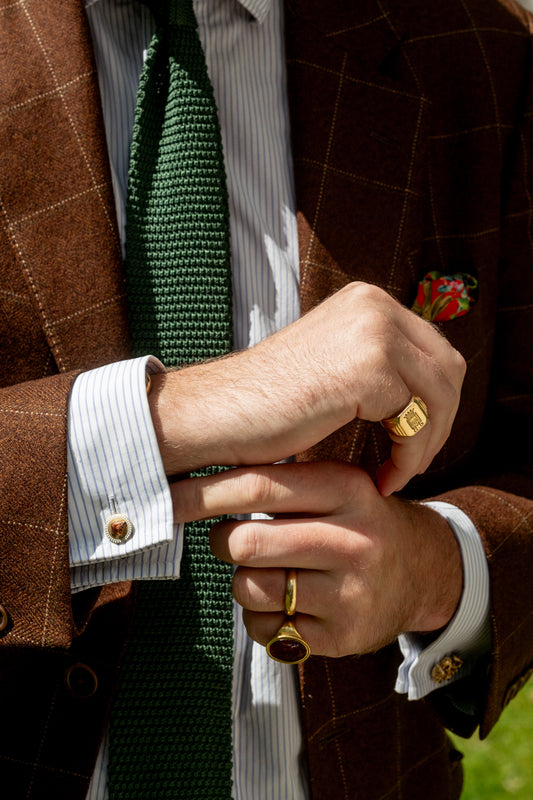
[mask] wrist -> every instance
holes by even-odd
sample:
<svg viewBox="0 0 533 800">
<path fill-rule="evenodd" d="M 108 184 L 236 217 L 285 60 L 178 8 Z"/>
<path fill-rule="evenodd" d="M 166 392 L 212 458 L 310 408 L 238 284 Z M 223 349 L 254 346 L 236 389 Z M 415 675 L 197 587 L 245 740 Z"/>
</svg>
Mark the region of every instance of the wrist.
<svg viewBox="0 0 533 800">
<path fill-rule="evenodd" d="M 431 508 L 418 504 L 412 504 L 414 515 L 413 522 L 419 534 L 413 538 L 417 550 L 416 563 L 418 567 L 419 599 L 409 631 L 427 635 L 440 631 L 448 625 L 456 612 L 462 597 L 463 587 L 463 566 L 460 547 L 453 530 L 445 518 Z"/>
<path fill-rule="evenodd" d="M 196 373 L 205 372 L 205 364 L 152 376 L 148 400 L 158 444 L 166 475 L 175 475 L 192 471 L 208 465 L 229 463 L 227 451 L 223 453 L 219 445 L 221 434 L 220 428 L 215 425 L 216 412 L 214 411 L 216 386 L 210 385 L 209 378 Z"/>
<path fill-rule="evenodd" d="M 305 383 L 270 344 L 263 343 L 252 349 L 218 359 L 153 376 L 148 401 L 166 475 L 173 475 L 212 465 L 239 465 L 272 463 L 286 458 L 311 446 L 334 430 L 335 426 L 330 420 L 316 419 L 316 403 L 307 396 Z"/>
</svg>

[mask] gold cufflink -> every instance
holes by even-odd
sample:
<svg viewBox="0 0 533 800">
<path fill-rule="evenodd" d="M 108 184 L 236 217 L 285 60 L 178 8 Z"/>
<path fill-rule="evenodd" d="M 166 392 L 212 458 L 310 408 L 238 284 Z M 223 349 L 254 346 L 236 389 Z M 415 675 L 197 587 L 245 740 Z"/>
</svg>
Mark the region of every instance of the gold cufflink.
<svg viewBox="0 0 533 800">
<path fill-rule="evenodd" d="M 133 524 L 127 515 L 117 512 L 114 496 L 109 499 L 114 512 L 111 516 L 106 519 L 104 528 L 105 534 L 110 541 L 115 544 L 122 544 L 129 540 L 133 533 Z"/>
<path fill-rule="evenodd" d="M 449 680 L 463 667 L 463 660 L 458 656 L 453 654 L 442 659 L 431 669 L 431 677 L 434 682 L 439 683 Z"/>
</svg>

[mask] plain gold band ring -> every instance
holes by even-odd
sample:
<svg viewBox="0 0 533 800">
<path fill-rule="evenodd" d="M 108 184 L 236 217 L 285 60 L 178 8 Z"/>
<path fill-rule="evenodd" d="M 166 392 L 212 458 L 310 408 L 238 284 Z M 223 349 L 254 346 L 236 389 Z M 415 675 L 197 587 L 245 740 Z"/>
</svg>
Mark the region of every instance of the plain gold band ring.
<svg viewBox="0 0 533 800">
<path fill-rule="evenodd" d="M 297 569 L 289 569 L 287 573 L 285 596 L 285 609 L 286 615 L 290 617 L 294 615 L 296 611 L 297 589 Z"/>
<path fill-rule="evenodd" d="M 285 605 L 286 619 L 266 648 L 268 655 L 275 660 L 287 664 L 297 664 L 306 660 L 309 656 L 311 651 L 309 646 L 298 632 L 293 622 L 296 611 L 297 589 L 297 570 L 292 568 L 287 571 L 285 593 Z"/>
</svg>

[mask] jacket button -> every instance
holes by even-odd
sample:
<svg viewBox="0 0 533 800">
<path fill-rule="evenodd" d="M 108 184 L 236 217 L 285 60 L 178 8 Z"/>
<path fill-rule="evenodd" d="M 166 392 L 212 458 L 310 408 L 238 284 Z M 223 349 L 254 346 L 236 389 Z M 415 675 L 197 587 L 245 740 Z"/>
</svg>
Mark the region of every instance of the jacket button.
<svg viewBox="0 0 533 800">
<path fill-rule="evenodd" d="M 94 695 L 98 687 L 98 679 L 96 674 L 92 668 L 85 664 L 81 663 L 75 663 L 68 668 L 65 674 L 65 681 L 67 688 L 73 697 L 85 699 Z"/>
<path fill-rule="evenodd" d="M 4 606 L 0 605 L 0 633 L 4 631 L 7 627 L 9 623 L 9 616 Z"/>
</svg>

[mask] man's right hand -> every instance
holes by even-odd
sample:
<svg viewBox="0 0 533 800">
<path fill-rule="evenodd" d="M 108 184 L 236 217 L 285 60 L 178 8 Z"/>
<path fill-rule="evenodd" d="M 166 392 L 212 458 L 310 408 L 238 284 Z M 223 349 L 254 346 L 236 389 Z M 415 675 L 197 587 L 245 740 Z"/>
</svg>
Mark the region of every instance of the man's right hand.
<svg viewBox="0 0 533 800">
<path fill-rule="evenodd" d="M 398 414 L 414 395 L 422 397 L 428 407 L 429 422 L 415 437 L 392 437 L 391 459 L 379 470 L 378 487 L 385 496 L 403 487 L 415 474 L 424 471 L 447 439 L 457 410 L 466 365 L 462 357 L 431 324 L 421 319 L 376 286 L 360 283 L 351 283 L 298 320 L 251 349 L 224 358 L 155 376 L 150 404 L 165 468 L 169 476 L 213 464 L 236 465 L 273 463 L 307 449 L 354 418 L 375 421 Z"/>
</svg>

